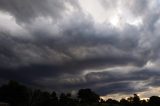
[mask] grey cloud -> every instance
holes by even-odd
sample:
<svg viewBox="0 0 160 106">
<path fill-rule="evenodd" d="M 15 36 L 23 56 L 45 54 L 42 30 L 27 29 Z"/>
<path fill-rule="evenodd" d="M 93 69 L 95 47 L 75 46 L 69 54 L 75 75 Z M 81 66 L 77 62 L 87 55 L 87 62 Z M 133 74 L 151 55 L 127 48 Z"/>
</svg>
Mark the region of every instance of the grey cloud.
<svg viewBox="0 0 160 106">
<path fill-rule="evenodd" d="M 102 83 L 102 85 L 106 83 L 107 85 L 102 86 L 104 87 L 99 87 L 97 88 L 99 92 L 101 92 L 102 96 L 104 94 L 105 96 L 105 90 L 110 92 L 107 93 L 111 94 L 109 93 L 116 93 L 118 92 L 131 94 L 137 92 L 141 92 L 146 90 L 150 87 L 148 86 L 157 86 L 159 85 L 158 80 L 159 82 L 159 78 L 158 78 L 160 74 L 158 73 L 160 72 L 150 69 L 141 69 L 137 71 L 130 72 L 127 74 L 122 74 L 122 75 L 117 73 L 113 73 L 112 75 L 112 72 L 108 74 L 107 73 L 106 71 L 107 76 L 106 74 L 107 77 L 103 77 L 101 81 L 98 82 Z M 105 76 L 105 72 L 101 74 L 103 74 L 103 76 Z M 109 82 L 109 86 L 108 84 Z M 139 85 L 140 83 L 140 87 Z M 141 84 L 142 83 L 144 84 Z"/>
<path fill-rule="evenodd" d="M 130 82 L 120 82 L 118 83 L 110 84 L 96 89 L 96 91 L 100 94 L 104 96 L 105 95 L 109 94 L 122 93 L 126 94 L 129 93 L 129 94 L 134 93 L 136 92 L 132 86 L 130 86 Z"/>
<path fill-rule="evenodd" d="M 125 6 L 129 6 L 128 7 L 130 10 L 134 15 L 139 16 L 143 15 L 144 13 L 148 11 L 150 2 L 145 0 L 140 0 L 142 1 L 136 0 L 130 2 L 128 1 L 129 2 L 124 2 Z"/>
<path fill-rule="evenodd" d="M 150 7 L 148 6 L 152 3 L 150 1 L 142 0 L 141 1 L 137 0 L 131 1 L 115 0 L 112 1 L 108 0 L 100 0 L 101 4 L 106 10 L 107 12 L 111 12 L 110 11 L 114 13 L 114 11 L 117 11 L 115 10 L 119 8 L 116 7 L 120 7 L 125 11 L 129 11 L 129 12 L 137 17 L 139 16 L 143 16 L 143 14 L 144 14 L 148 11 Z"/>
<path fill-rule="evenodd" d="M 7 67 L 11 64 L 11 68 L 6 70 L 2 69 L 1 74 L 4 78 L 10 78 L 20 80 L 26 82 L 31 83 L 36 80 L 54 77 L 58 80 L 57 75 L 60 76 L 66 73 L 77 74 L 82 72 L 87 69 L 97 69 L 105 67 L 120 66 L 130 64 L 138 66 L 145 64 L 146 60 L 143 60 L 143 56 L 139 57 L 133 56 L 135 55 L 127 51 L 131 49 L 131 50 L 136 48 L 136 44 L 133 40 L 133 46 L 131 46 L 126 44 L 122 47 L 123 42 L 127 43 L 132 42 L 132 37 L 126 38 L 125 36 L 120 39 L 115 37 L 118 35 L 108 35 L 101 37 L 101 35 L 96 35 L 93 30 L 92 24 L 88 26 L 90 34 L 82 32 L 85 30 L 80 30 L 82 26 L 77 27 L 77 32 L 75 29 L 69 28 L 69 33 L 65 33 L 65 31 L 63 36 L 59 38 L 51 36 L 46 33 L 33 33 L 34 39 L 24 39 L 7 34 L 2 33 L 1 35 L 2 45 L 6 45 L 7 50 L 3 49 L 0 54 L 5 56 L 5 58 L 1 58 L 1 63 L 3 67 Z M 17 68 L 13 70 L 11 69 L 14 64 Z M 85 53 L 84 58 L 81 58 L 84 56 L 80 53 Z M 5 75 L 6 71 L 10 76 Z M 93 33 L 94 35 L 91 39 L 90 37 Z M 76 34 L 72 33 L 75 30 Z M 40 35 L 38 34 L 43 34 L 46 36 Z M 74 51 L 79 50 L 78 53 Z M 76 42 L 73 40 L 77 40 Z M 106 34 L 101 33 L 104 35 Z M 122 50 L 120 50 L 123 49 L 123 53 Z"/>
<path fill-rule="evenodd" d="M 63 13 L 65 9 L 67 9 L 66 5 L 65 3 L 67 2 L 76 5 L 78 4 L 72 0 L 70 1 L 60 0 L 56 1 L 58 0 L 33 0 L 35 1 L 31 0 L 1 0 L 0 3 L 0 7 L 1 11 L 4 11 L 9 13 L 14 16 L 15 16 L 16 20 L 20 21 L 21 22 L 26 22 L 34 20 L 34 18 L 39 17 L 49 17 L 60 18 Z"/>
<path fill-rule="evenodd" d="M 40 62 L 48 64 L 52 63 L 53 64 L 59 61 L 66 61 L 70 61 L 68 67 L 73 66 L 74 71 L 75 69 L 79 70 L 79 68 L 83 69 L 95 66 L 94 67 L 106 65 L 111 66 L 115 64 L 116 65 L 122 65 L 129 64 L 138 65 L 142 65 L 146 62 L 141 55 L 137 57 L 132 53 L 127 51 L 136 49 L 137 45 L 135 40 L 131 37 L 125 37 L 125 36 L 120 38 L 116 37 L 118 35 L 108 35 L 101 37 L 101 35 L 97 35 L 93 33 L 95 29 L 91 27 L 91 24 L 87 27 L 91 29 L 88 29 L 89 34 L 82 32 L 85 30 L 78 30 L 81 29 L 81 26 L 76 29 L 70 30 L 69 33 L 64 32 L 64 35 L 61 37 L 48 36 L 48 33 L 33 33 L 34 39 L 26 39 L 18 38 L 11 36 L 2 34 L 3 39 L 1 40 L 5 41 L 3 45 L 6 45 L 6 49 L 7 48 L 13 52 L 13 57 L 16 57 L 18 61 L 19 60 L 25 63 L 34 64 L 34 60 L 36 62 Z M 13 42 L 13 44 L 5 44 L 8 42 Z M 75 35 L 73 31 L 77 31 Z M 82 52 L 85 55 L 81 55 Z M 35 60 L 33 59 L 36 58 Z"/>
<path fill-rule="evenodd" d="M 71 75 L 66 77 L 62 77 L 62 79 L 59 79 L 64 83 L 59 83 L 62 88 L 71 89 L 78 89 L 79 87 L 86 88 L 90 87 L 102 95 L 117 93 L 121 93 L 130 94 L 137 92 L 141 92 L 148 89 L 150 85 L 151 86 L 153 87 L 155 86 L 159 86 L 159 74 L 160 76 L 159 70 L 150 69 L 142 68 L 144 69 L 139 68 L 138 70 L 128 70 L 128 73 L 123 73 L 123 69 L 126 69 L 124 68 L 118 71 L 117 70 L 101 72 L 91 72 L 84 76 L 75 76 Z"/>
<path fill-rule="evenodd" d="M 143 56 L 139 57 L 134 56 L 131 52 L 127 52 L 132 48 L 135 49 L 136 45 L 133 40 L 133 46 L 121 45 L 124 40 L 126 43 L 132 42 L 132 37 L 130 38 L 122 37 L 120 42 L 118 41 L 121 39 L 116 38 L 117 35 L 108 35 L 104 36 L 106 34 L 100 33 L 104 35 L 103 36 L 94 34 L 93 38 L 87 37 L 92 35 L 92 33 L 84 33 L 82 29 L 82 31 L 76 31 L 78 33 L 71 36 L 69 36 L 71 32 L 72 35 L 72 31 L 69 27 L 70 33 L 66 33 L 61 37 L 57 37 L 51 36 L 44 32 L 45 37 L 41 36 L 40 33 L 33 33 L 33 39 L 30 39 L 12 36 L 10 33 L 1 33 L 1 38 L 0 36 L 2 47 L 6 49 L 1 49 L 1 54 L 3 58 L 1 57 L 1 71 L 1 77 L 5 79 L 13 79 L 18 80 L 31 85 L 43 86 L 45 84 L 40 82 L 36 82 L 36 81 L 55 78 L 57 80 L 61 80 L 61 76 L 65 74 L 77 75 L 88 69 L 99 69 L 107 67 L 118 66 L 122 66 L 130 64 L 132 65 L 139 66 L 145 64 L 146 60 L 143 60 Z M 62 86 L 60 82 L 59 85 L 56 81 L 52 86 L 52 81 L 48 86 L 54 89 L 61 87 L 67 87 L 72 87 L 72 85 L 65 84 Z M 87 87 L 94 85 L 95 82 L 90 83 L 92 84 L 86 83 L 84 87 L 89 86 Z M 91 27 L 88 31 L 91 32 L 95 30 Z M 81 29 L 81 25 L 79 29 L 77 26 L 77 30 Z M 83 34 L 85 36 L 79 36 Z M 77 42 L 73 41 L 77 39 Z M 87 55 L 82 55 L 81 53 L 85 54 Z M 84 85 L 82 84 L 76 86 Z M 78 52 L 74 51 L 78 50 Z M 11 68 L 6 68 L 9 67 Z"/>
<path fill-rule="evenodd" d="M 108 24 L 98 24 L 90 17 L 79 11 L 73 13 L 66 17 L 61 17 L 66 8 L 64 2 L 71 2 L 73 6 L 78 7 L 77 1 L 64 1 L 62 0 L 58 1 L 50 0 L 44 1 L 40 0 L 30 1 L 32 0 L 24 1 L 16 0 L 12 1 L 6 0 L 0 0 L 0 10 L 3 11 L 8 12 L 17 19 L 24 23 L 19 25 L 29 33 L 17 33 L 22 36 L 16 36 L 15 33 L 3 30 L 0 31 L 0 79 L 8 80 L 13 79 L 20 81 L 26 84 L 42 87 L 46 86 L 50 89 L 79 89 L 79 87 L 90 87 L 97 91 L 102 95 L 121 92 L 126 93 L 131 93 L 147 89 L 146 86 L 159 86 L 158 81 L 159 72 L 157 71 L 147 69 L 143 69 L 147 62 L 151 60 L 154 62 L 159 58 L 159 38 L 158 25 L 159 15 L 150 10 L 148 14 L 144 13 L 145 9 L 142 5 L 148 6 L 147 2 L 143 3 L 145 1 L 135 1 L 131 3 L 130 9 L 133 10 L 136 14 L 140 14 L 143 18 L 144 24 L 138 27 L 127 24 L 121 30 L 112 27 Z M 92 72 L 92 70 L 98 70 L 119 67 L 124 67 L 127 66 L 134 66 L 135 70 L 128 70 L 128 74 L 123 74 L 123 70 L 119 71 L 113 70 L 113 72 Z M 154 80 L 148 83 L 139 89 L 133 88 L 133 84 L 135 81 L 139 82 L 152 79 Z M 32 23 L 26 23 L 28 21 L 41 16 L 46 18 L 36 21 L 32 21 Z M 82 75 L 86 70 L 90 70 L 87 75 Z M 58 17 L 58 21 L 54 21 L 53 17 Z M 136 7 L 134 11 L 133 6 Z M 135 69 L 139 68 L 139 70 Z"/>
</svg>

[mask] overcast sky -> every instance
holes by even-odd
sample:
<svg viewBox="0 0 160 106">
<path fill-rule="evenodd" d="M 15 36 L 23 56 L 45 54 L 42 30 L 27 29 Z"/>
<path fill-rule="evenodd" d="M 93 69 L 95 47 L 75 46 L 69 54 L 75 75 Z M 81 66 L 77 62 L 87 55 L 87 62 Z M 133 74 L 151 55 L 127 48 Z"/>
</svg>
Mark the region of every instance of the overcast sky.
<svg viewBox="0 0 160 106">
<path fill-rule="evenodd" d="M 160 0 L 0 0 L 0 84 L 12 79 L 27 85 L 47 90 L 54 90 L 58 92 L 74 92 L 78 89 L 83 88 L 91 88 L 102 96 L 113 97 L 118 98 L 122 96 L 130 95 L 137 92 L 142 97 L 148 97 L 152 95 L 160 95 L 160 25 Z"/>
</svg>

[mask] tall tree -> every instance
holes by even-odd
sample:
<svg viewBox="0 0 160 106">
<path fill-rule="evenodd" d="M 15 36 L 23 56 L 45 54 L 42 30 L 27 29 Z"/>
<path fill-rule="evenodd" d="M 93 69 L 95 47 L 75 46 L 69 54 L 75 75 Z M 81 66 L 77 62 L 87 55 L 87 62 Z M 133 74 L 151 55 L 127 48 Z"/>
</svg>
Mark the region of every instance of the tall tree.
<svg viewBox="0 0 160 106">
<path fill-rule="evenodd" d="M 156 96 L 152 96 L 151 98 L 150 96 L 149 102 L 149 106 L 160 106 L 160 97 Z"/>
<path fill-rule="evenodd" d="M 80 89 L 78 93 L 78 97 L 80 101 L 80 102 L 85 103 L 98 103 L 100 99 L 100 96 L 94 92 L 90 89 Z"/>
<path fill-rule="evenodd" d="M 133 106 L 140 106 L 141 104 L 140 97 L 136 94 L 134 94 L 132 102 Z"/>
<path fill-rule="evenodd" d="M 56 92 L 53 91 L 51 94 L 51 98 L 52 104 L 53 106 L 57 106 L 58 104 L 58 98 Z"/>
<path fill-rule="evenodd" d="M 28 88 L 27 88 L 24 86 L 19 84 L 18 82 L 14 81 L 10 81 L 7 85 L 3 85 L 0 89 L 0 101 L 3 101 L 11 104 L 11 106 L 27 106 L 28 104 L 29 93 L 27 92 L 29 91 Z"/>
<path fill-rule="evenodd" d="M 129 106 L 130 104 L 131 103 L 127 100 L 123 98 L 120 100 L 120 104 L 123 106 Z"/>
</svg>

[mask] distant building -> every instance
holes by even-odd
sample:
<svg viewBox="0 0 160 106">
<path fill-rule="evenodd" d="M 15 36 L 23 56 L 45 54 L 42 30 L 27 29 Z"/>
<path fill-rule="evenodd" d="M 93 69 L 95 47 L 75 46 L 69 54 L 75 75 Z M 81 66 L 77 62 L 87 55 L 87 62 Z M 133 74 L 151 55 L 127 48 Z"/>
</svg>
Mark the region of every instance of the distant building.
<svg viewBox="0 0 160 106">
<path fill-rule="evenodd" d="M 8 103 L 0 102 L 0 106 L 10 106 Z"/>
</svg>

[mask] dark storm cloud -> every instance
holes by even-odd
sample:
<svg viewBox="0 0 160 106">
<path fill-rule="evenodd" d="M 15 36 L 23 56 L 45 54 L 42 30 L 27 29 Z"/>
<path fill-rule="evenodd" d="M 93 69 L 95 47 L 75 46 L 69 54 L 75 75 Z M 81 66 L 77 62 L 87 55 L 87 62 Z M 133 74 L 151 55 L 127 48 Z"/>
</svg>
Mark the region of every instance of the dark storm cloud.
<svg viewBox="0 0 160 106">
<path fill-rule="evenodd" d="M 108 24 L 97 24 L 92 18 L 81 11 L 78 2 L 61 0 L 57 1 L 53 0 L 49 0 L 45 1 L 41 0 L 23 0 L 25 1 L 17 0 L 12 1 L 8 0 L 0 0 L 0 11 L 4 11 L 10 14 L 16 20 L 15 24 L 23 29 L 14 31 L 17 33 L 11 33 L 13 32 L 8 30 L 1 24 L 2 29 L 0 31 L 0 80 L 8 80 L 13 79 L 31 85 L 39 87 L 58 90 L 60 89 L 65 90 L 69 89 L 73 90 L 81 87 L 86 88 L 90 87 L 97 91 L 102 95 L 122 92 L 127 93 L 131 93 L 147 89 L 147 86 L 158 86 L 158 81 L 159 72 L 156 72 L 152 69 L 143 69 L 149 60 L 154 61 L 159 59 L 159 31 L 157 30 L 159 25 L 159 14 L 148 7 L 149 3 L 144 1 L 136 1 L 128 5 L 130 9 L 137 16 L 141 16 L 144 22 L 142 26 L 136 26 L 125 23 L 122 29 L 115 28 Z M 65 3 L 71 3 L 69 4 L 75 8 L 79 9 L 71 13 L 72 15 L 64 14 L 67 8 Z M 116 67 L 124 67 L 124 70 L 127 70 L 127 73 L 123 74 L 123 69 L 116 71 L 116 69 L 110 72 L 104 70 L 109 68 L 114 68 Z M 145 84 L 139 88 L 134 88 L 135 81 L 136 83 L 144 82 Z M 133 66 L 135 69 L 127 69 L 126 66 Z M 145 83 L 146 79 L 150 81 L 150 83 Z M 151 11 L 148 13 L 144 12 L 147 10 Z M 18 24 L 19 21 L 24 23 L 22 24 Z M 146 9 L 141 5 L 145 5 L 147 9 Z M 87 70 L 88 74 L 84 74 Z M 97 69 L 97 72 L 92 71 Z M 105 69 L 101 72 L 98 71 Z M 11 23 L 11 27 L 13 27 Z"/>
<path fill-rule="evenodd" d="M 33 38 L 27 38 L 19 37 L 12 35 L 12 33 L 1 32 L 0 41 L 1 39 L 1 69 L 0 73 L 2 78 L 7 80 L 8 79 L 14 79 L 22 82 L 28 84 L 40 86 L 40 87 L 44 85 L 49 88 L 59 90 L 59 88 L 74 88 L 74 87 L 78 89 L 78 86 L 85 87 L 89 87 L 93 86 L 96 81 L 92 81 L 94 79 L 89 79 L 93 82 L 91 84 L 88 77 L 85 84 L 81 84 L 75 85 L 62 83 L 63 75 L 67 74 L 71 74 L 71 78 L 74 75 L 81 74 L 84 70 L 91 69 L 99 69 L 108 67 L 129 65 L 142 66 L 147 61 L 141 56 L 135 56 L 131 53 L 133 49 L 136 49 L 137 45 L 136 38 L 132 38 L 132 36 L 122 37 L 120 38 L 116 37 L 117 32 L 110 35 L 108 35 L 101 32 L 97 34 L 93 31 L 96 29 L 92 27 L 92 24 L 86 24 L 89 32 L 85 32 L 85 29 L 81 30 L 82 25 L 76 26 L 76 29 L 68 27 L 62 34 L 65 34 L 60 37 L 55 37 L 45 32 L 41 31 L 41 33 L 36 32 L 32 32 Z M 51 79 L 47 86 L 45 80 L 45 79 Z M 54 80 L 58 80 L 61 82 L 56 81 Z M 124 34 L 128 32 L 127 30 Z M 76 32 L 76 34 L 73 33 Z M 100 83 L 100 81 L 97 82 Z"/>
<path fill-rule="evenodd" d="M 71 76 L 67 79 L 61 79 L 65 81 L 58 86 L 67 87 L 69 88 L 67 89 L 78 89 L 79 87 L 80 86 L 84 88 L 88 88 L 89 87 L 93 89 L 99 93 L 101 95 L 111 94 L 120 93 L 130 94 L 138 92 L 141 92 L 146 90 L 149 89 L 150 86 L 159 86 L 159 74 L 160 76 L 159 70 L 143 69 L 140 69 L 136 70 L 132 70 L 132 72 L 126 73 L 119 73 L 120 69 L 118 72 L 114 70 L 109 72 L 108 71 L 102 72 L 92 72 L 88 74 L 85 75 L 84 78 L 83 78 L 76 76 L 76 78 L 75 79 L 73 75 L 71 78 Z M 124 68 L 123 67 L 121 71 L 123 71 Z"/>
<path fill-rule="evenodd" d="M 78 31 L 82 28 L 77 27 L 77 32 L 74 28 L 73 30 L 69 29 L 70 33 L 66 33 L 66 29 L 63 36 L 58 38 L 56 37 L 51 36 L 47 33 L 33 33 L 34 39 L 26 39 L 14 36 L 9 34 L 1 33 L 1 38 L 3 47 L 2 46 L 1 54 L 3 55 L 4 59 L 5 60 L 1 63 L 6 62 L 6 64 L 16 65 L 21 66 L 36 64 L 41 64 L 58 65 L 58 67 L 64 67 L 60 69 L 62 73 L 66 70 L 66 72 L 70 72 L 72 73 L 77 72 L 80 70 L 88 69 L 92 68 L 92 69 L 97 67 L 123 65 L 130 64 L 140 66 L 144 64 L 145 64 L 146 60 L 141 55 L 139 56 L 134 56 L 134 54 L 127 51 L 136 48 L 137 44 L 136 43 L 135 38 L 130 37 L 116 38 L 116 35 L 107 35 L 102 37 L 97 34 L 96 35 L 93 31 L 96 29 L 93 29 L 91 25 L 88 25 L 88 31 L 92 33 L 87 33 L 86 34 L 84 30 Z M 45 35 L 45 37 L 44 38 L 41 34 Z M 82 52 L 85 55 L 81 55 Z M 76 32 L 76 34 L 73 33 Z"/>
<path fill-rule="evenodd" d="M 128 64 L 138 65 L 143 65 L 145 62 L 137 57 L 132 56 L 132 54 L 128 54 L 122 55 L 120 57 L 116 55 L 112 55 L 115 51 L 110 46 L 109 49 L 111 50 L 100 51 L 104 48 L 89 50 L 87 51 L 86 45 L 79 45 L 81 44 L 76 45 L 76 48 L 81 48 L 78 46 L 86 47 L 78 52 L 85 52 L 88 54 L 85 58 L 81 58 L 81 53 L 79 55 L 80 57 L 78 57 L 71 52 L 75 52 L 73 51 L 69 51 L 67 50 L 71 48 L 75 48 L 74 42 L 72 43 L 73 47 L 68 43 L 65 44 L 63 48 L 63 41 L 62 43 L 59 39 L 57 43 L 55 39 L 45 39 L 37 38 L 35 41 L 19 38 L 14 37 L 6 33 L 1 33 L 1 38 L 0 36 L 2 46 L 0 50 L 1 50 L 1 67 L 5 68 L 8 67 L 10 71 L 11 71 L 13 67 L 15 71 L 19 73 L 19 76 L 22 76 L 21 72 L 25 75 L 30 76 L 29 78 L 34 80 L 34 79 L 42 77 L 56 76 L 58 74 L 68 73 L 73 74 L 78 72 L 79 73 L 83 72 L 83 70 L 90 69 L 98 69 L 102 67 L 108 67 L 120 65 L 121 66 Z M 98 51 L 102 52 L 111 53 L 109 54 L 103 54 L 95 53 Z M 93 44 L 96 45 L 96 39 Z M 90 56 L 91 52 L 95 52 L 94 53 Z M 104 44 L 108 44 L 108 42 L 102 43 Z M 4 71 L 2 71 L 1 75 L 3 75 Z M 43 67 L 43 63 L 44 65 L 46 67 Z M 48 74 L 45 76 L 43 75 Z M 106 40 L 107 41 L 108 37 Z M 58 55 L 61 54 L 63 55 Z M 26 74 L 28 73 L 29 75 Z"/>
<path fill-rule="evenodd" d="M 132 93 L 144 91 L 148 89 L 150 85 L 151 86 L 159 86 L 159 77 L 160 75 L 159 70 L 143 69 L 139 69 L 141 70 L 136 71 L 138 70 L 123 75 L 123 74 L 118 76 L 114 75 L 114 72 L 113 75 L 108 77 L 109 78 L 103 78 L 103 83 L 112 83 L 108 85 L 104 85 L 104 89 L 103 87 L 98 88 L 100 89 L 99 92 L 103 95 L 104 95 L 106 94 L 104 93 L 108 91 L 109 95 L 111 93 L 118 93 L 120 89 L 120 92 L 131 94 Z M 111 84 L 112 85 L 116 87 L 110 88 Z M 139 85 L 140 83 L 140 87 L 138 87 Z M 105 75 L 105 73 L 102 74 Z"/>
<path fill-rule="evenodd" d="M 98 89 L 95 90 L 100 94 L 104 96 L 107 94 L 112 94 L 119 93 L 119 92 L 127 94 L 127 93 L 132 94 L 130 93 L 135 93 L 136 90 L 132 87 L 130 86 L 130 82 L 118 82 L 120 83 L 109 84 L 105 86 L 101 87 Z"/>
<path fill-rule="evenodd" d="M 22 0 L 24 1 L 20 0 L 1 0 L 0 3 L 0 10 L 6 12 L 10 13 L 11 15 L 15 16 L 17 21 L 26 22 L 31 21 L 29 20 L 34 20 L 34 18 L 41 17 L 49 17 L 60 18 L 66 8 L 66 4 L 64 3 L 68 2 L 73 4 L 76 5 L 78 4 L 76 2 L 72 0 L 68 1 L 69 0 L 44 0 L 46 1 L 42 0 Z"/>
</svg>

